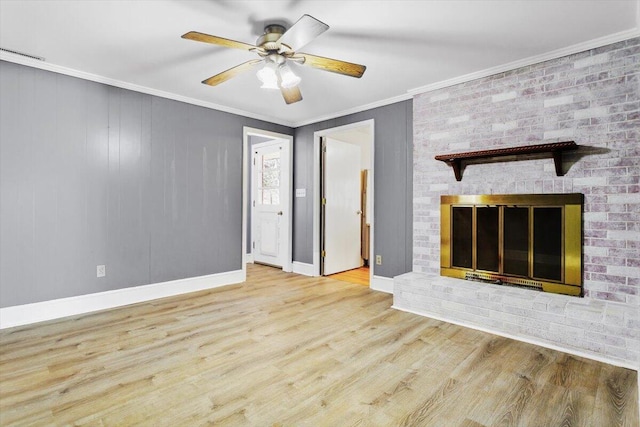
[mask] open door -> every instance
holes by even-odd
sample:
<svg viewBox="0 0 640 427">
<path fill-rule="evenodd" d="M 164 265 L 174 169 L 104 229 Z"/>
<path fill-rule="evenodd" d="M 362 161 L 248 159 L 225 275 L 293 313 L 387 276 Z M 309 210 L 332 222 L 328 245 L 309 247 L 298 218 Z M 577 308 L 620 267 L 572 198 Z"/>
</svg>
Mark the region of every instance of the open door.
<svg viewBox="0 0 640 427">
<path fill-rule="evenodd" d="M 254 145 L 252 149 L 252 195 L 251 226 L 253 261 L 279 267 L 283 267 L 286 256 L 286 245 L 283 239 L 288 239 L 286 227 L 288 223 L 289 209 L 287 208 L 289 203 L 289 162 L 288 145 L 281 141 L 274 141 Z"/>
<path fill-rule="evenodd" d="M 322 218 L 323 238 L 321 262 L 321 275 L 327 275 L 362 267 L 361 247 L 361 149 L 359 145 L 344 142 L 328 138 L 323 138 L 322 145 Z"/>
</svg>

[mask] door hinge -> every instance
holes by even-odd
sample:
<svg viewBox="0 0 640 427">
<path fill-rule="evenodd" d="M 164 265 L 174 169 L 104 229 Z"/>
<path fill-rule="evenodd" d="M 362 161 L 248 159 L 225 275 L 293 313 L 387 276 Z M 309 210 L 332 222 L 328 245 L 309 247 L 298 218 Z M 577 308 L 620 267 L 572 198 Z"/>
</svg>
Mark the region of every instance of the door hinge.
<svg viewBox="0 0 640 427">
<path fill-rule="evenodd" d="M 252 203 L 253 205 L 254 208 L 256 206 L 255 201 L 254 199 Z"/>
<path fill-rule="evenodd" d="M 252 242 L 252 248 L 255 249 L 255 242 Z"/>
<path fill-rule="evenodd" d="M 324 251 L 321 251 L 321 255 L 322 257 L 326 257 L 326 251 L 322 250 Z"/>
<path fill-rule="evenodd" d="M 326 205 L 326 198 L 322 198 L 322 205 Z"/>
</svg>

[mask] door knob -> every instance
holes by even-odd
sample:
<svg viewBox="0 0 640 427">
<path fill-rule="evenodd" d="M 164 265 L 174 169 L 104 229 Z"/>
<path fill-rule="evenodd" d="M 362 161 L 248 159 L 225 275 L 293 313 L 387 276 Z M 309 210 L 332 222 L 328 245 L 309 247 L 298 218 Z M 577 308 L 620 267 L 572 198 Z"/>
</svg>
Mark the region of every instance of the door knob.
<svg viewBox="0 0 640 427">
<path fill-rule="evenodd" d="M 357 215 L 361 215 L 362 213 L 361 209 L 360 211 L 359 209 L 356 213 Z"/>
<path fill-rule="evenodd" d="M 282 213 L 284 212 L 280 211 L 276 213 L 278 214 L 277 215 L 281 216 L 284 214 Z"/>
</svg>

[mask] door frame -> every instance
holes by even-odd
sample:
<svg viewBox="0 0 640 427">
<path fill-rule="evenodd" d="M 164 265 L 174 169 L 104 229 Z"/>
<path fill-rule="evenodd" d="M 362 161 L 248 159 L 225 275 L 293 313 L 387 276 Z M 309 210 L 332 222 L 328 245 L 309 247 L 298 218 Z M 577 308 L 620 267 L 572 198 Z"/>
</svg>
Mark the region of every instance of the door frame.
<svg viewBox="0 0 640 427">
<path fill-rule="evenodd" d="M 331 134 L 345 131 L 357 128 L 367 127 L 370 132 L 370 148 L 371 158 L 370 177 L 371 187 L 367 195 L 371 201 L 371 206 L 375 207 L 374 177 L 375 161 L 375 119 L 371 119 L 363 121 L 356 122 L 341 126 L 326 129 L 314 132 L 313 165 L 313 270 L 314 276 L 320 276 L 320 230 L 321 226 L 320 221 L 320 211 L 321 207 L 320 202 L 320 174 L 321 168 L 320 164 L 321 160 L 320 155 L 321 137 L 331 137 Z M 370 257 L 369 261 L 370 281 L 370 287 L 373 282 L 375 265 L 374 242 L 374 208 L 371 212 L 367 212 L 370 225 Z"/>
<path fill-rule="evenodd" d="M 247 245 L 247 220 L 249 213 L 247 208 L 248 200 L 248 189 L 252 184 L 249 174 L 250 170 L 249 163 L 249 155 L 250 151 L 249 140 L 249 136 L 260 136 L 283 140 L 283 143 L 288 147 L 289 157 L 289 187 L 287 190 L 289 194 L 288 206 L 283 208 L 288 214 L 288 220 L 283 229 L 285 236 L 280 243 L 285 244 L 285 256 L 283 263 L 282 270 L 286 272 L 292 272 L 292 244 L 293 204 L 292 200 L 293 194 L 293 136 L 245 126 L 243 128 L 242 183 L 242 253 L 242 269 L 246 279 L 246 265 L 248 261 L 247 257 L 250 249 Z"/>
</svg>

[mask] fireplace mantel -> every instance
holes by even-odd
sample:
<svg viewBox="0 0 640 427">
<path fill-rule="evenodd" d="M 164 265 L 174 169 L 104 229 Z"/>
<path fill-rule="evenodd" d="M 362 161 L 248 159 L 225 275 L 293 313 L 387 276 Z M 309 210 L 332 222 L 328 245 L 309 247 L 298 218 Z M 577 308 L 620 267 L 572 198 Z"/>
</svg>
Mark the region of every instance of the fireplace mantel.
<svg viewBox="0 0 640 427">
<path fill-rule="evenodd" d="M 565 151 L 578 149 L 578 145 L 573 141 L 562 142 L 532 145 L 506 148 L 487 150 L 468 152 L 439 155 L 434 156 L 436 160 L 442 161 L 453 167 L 456 180 L 461 182 L 462 176 L 462 160 L 475 160 L 517 155 L 545 153 L 551 153 L 554 160 L 555 170 L 557 176 L 563 176 L 564 172 L 562 168 L 562 153 Z"/>
</svg>

